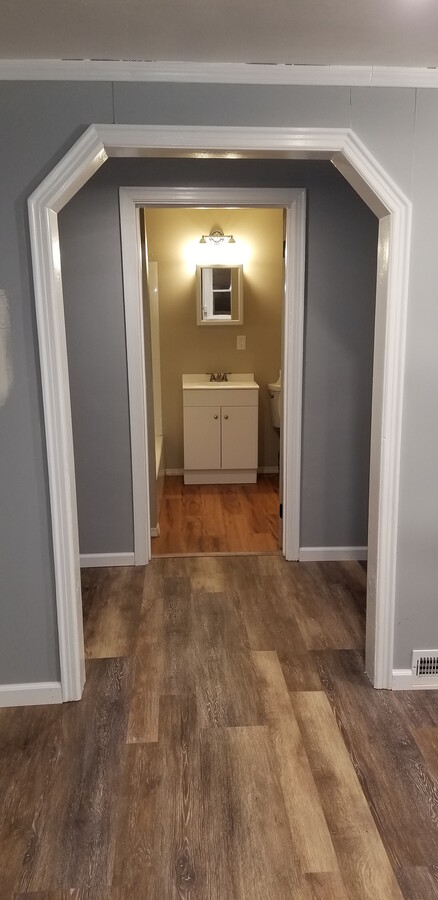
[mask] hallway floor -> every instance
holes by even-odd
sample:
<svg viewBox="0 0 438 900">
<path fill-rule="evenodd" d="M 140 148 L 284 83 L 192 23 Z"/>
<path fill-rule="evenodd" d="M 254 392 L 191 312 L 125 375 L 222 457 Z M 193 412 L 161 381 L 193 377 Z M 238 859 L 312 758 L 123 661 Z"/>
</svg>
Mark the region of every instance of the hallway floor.
<svg viewBox="0 0 438 900">
<path fill-rule="evenodd" d="M 160 518 L 160 536 L 152 539 L 152 555 L 195 553 L 208 553 L 273 552 L 278 551 L 279 525 L 279 508 L 278 475 L 258 475 L 257 484 L 184 485 L 183 476 L 166 476 Z"/>
<path fill-rule="evenodd" d="M 363 671 L 365 573 L 358 563 L 293 564 L 276 555 L 230 557 L 162 558 L 144 568 L 84 570 L 83 585 L 87 680 L 82 703 L 0 711 L 0 897 L 40 900 L 314 900 L 431 900 L 438 897 L 438 694 L 430 692 L 396 694 L 372 689 Z"/>
</svg>

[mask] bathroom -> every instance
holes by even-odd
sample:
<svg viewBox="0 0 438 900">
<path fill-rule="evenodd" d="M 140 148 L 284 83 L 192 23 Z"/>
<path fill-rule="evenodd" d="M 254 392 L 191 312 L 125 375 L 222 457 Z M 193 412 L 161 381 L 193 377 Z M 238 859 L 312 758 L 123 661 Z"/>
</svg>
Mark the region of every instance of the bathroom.
<svg viewBox="0 0 438 900">
<path fill-rule="evenodd" d="M 272 424 L 269 384 L 278 380 L 281 366 L 282 312 L 284 297 L 284 212 L 282 208 L 148 208 L 143 210 L 148 261 L 148 294 L 150 298 L 154 412 L 157 480 L 151 492 L 152 554 L 179 552 L 241 552 L 272 551 L 278 549 L 278 517 L 279 429 Z M 219 479 L 211 472 L 210 484 L 184 485 L 184 460 L 182 376 L 191 373 L 252 373 L 257 386 L 258 426 L 255 484 L 241 484 L 247 479 L 235 472 L 232 484 L 218 484 Z M 196 266 L 242 266 L 242 310 L 240 320 L 205 325 L 198 323 Z M 209 233 L 221 230 L 225 239 L 209 240 Z M 236 441 L 244 441 L 245 435 L 239 432 Z"/>
</svg>

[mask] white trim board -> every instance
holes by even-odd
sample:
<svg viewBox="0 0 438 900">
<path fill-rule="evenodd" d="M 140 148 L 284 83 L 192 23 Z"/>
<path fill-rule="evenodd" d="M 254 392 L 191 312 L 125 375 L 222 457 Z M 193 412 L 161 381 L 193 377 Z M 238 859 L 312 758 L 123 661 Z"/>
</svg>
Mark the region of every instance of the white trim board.
<svg viewBox="0 0 438 900">
<path fill-rule="evenodd" d="M 435 681 L 428 683 L 422 683 L 414 680 L 412 669 L 393 669 L 392 676 L 392 684 L 391 686 L 393 690 L 438 690 L 438 677 Z"/>
<path fill-rule="evenodd" d="M 80 554 L 80 568 L 107 567 L 132 566 L 136 563 L 135 562 L 134 552 L 123 552 L 119 553 Z"/>
<path fill-rule="evenodd" d="M 412 67 L 272 64 L 186 62 L 177 61 L 73 60 L 40 59 L 0 60 L 0 80 L 31 80 L 149 82 L 283 85 L 349 86 L 432 88 L 438 87 L 438 68 Z"/>
<path fill-rule="evenodd" d="M 306 547 L 300 548 L 299 555 L 300 562 L 313 561 L 343 561 L 352 560 L 363 561 L 367 560 L 367 547 L 345 547 L 336 546 L 332 547 Z"/>
<path fill-rule="evenodd" d="M 15 707 L 41 705 L 58 704 L 62 702 L 62 690 L 60 682 L 38 682 L 31 683 L 0 685 L 0 708 L 9 707 Z"/>
<path fill-rule="evenodd" d="M 381 256 L 388 269 L 384 287 L 377 297 L 374 369 L 378 390 L 373 392 L 370 487 L 378 501 L 370 505 L 367 610 L 367 632 L 366 669 L 375 687 L 392 687 L 401 438 L 412 204 L 351 129 L 337 128 L 242 127 L 91 125 L 30 196 L 28 203 L 36 314 L 44 412 L 51 514 L 61 677 L 63 701 L 81 698 L 85 674 L 74 463 L 57 214 L 109 156 L 128 156 L 135 152 L 146 154 L 160 151 L 194 157 L 200 151 L 218 156 L 258 156 L 331 160 L 380 218 L 379 241 L 382 235 L 382 221 L 386 221 L 386 252 Z M 289 401 L 292 407 L 301 397 L 301 385 L 295 385 Z M 289 323 L 293 340 L 301 340 Z"/>
</svg>

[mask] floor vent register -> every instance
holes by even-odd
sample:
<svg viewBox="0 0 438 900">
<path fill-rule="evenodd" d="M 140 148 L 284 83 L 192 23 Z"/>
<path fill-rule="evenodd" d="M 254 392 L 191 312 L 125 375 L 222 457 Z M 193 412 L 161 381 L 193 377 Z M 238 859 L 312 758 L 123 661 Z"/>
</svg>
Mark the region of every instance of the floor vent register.
<svg viewBox="0 0 438 900">
<path fill-rule="evenodd" d="M 433 682 L 438 684 L 438 650 L 413 651 L 412 662 L 413 681 L 419 684 L 423 682 L 425 686 Z"/>
</svg>

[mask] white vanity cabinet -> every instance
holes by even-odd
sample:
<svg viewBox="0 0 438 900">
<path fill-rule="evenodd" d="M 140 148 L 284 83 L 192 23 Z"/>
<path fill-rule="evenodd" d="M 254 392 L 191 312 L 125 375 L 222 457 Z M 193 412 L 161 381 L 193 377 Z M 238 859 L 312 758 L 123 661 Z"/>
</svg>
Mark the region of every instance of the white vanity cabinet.
<svg viewBox="0 0 438 900">
<path fill-rule="evenodd" d="M 195 381 L 205 376 L 183 376 L 184 463 L 184 483 L 189 484 L 216 483 L 255 483 L 257 479 L 258 451 L 258 387 L 252 376 L 240 375 L 227 382 L 211 383 L 206 380 Z"/>
</svg>

